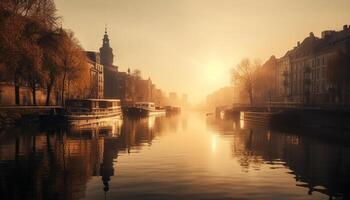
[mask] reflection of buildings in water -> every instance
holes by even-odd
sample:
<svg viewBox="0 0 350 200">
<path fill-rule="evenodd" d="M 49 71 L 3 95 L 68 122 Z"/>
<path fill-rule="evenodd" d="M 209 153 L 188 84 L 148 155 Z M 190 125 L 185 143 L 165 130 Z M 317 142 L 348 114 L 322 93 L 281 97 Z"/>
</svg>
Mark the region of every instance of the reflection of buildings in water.
<svg viewBox="0 0 350 200">
<path fill-rule="evenodd" d="M 160 129 L 159 127 L 161 122 L 158 117 L 153 116 L 148 118 L 132 119 L 125 118 L 120 128 L 120 137 L 104 137 L 104 145 L 103 157 L 102 162 L 100 166 L 100 175 L 102 180 L 103 186 L 103 191 L 108 192 L 110 187 L 109 183 L 112 176 L 115 176 L 113 161 L 118 158 L 118 153 L 122 151 L 127 151 L 129 154 L 133 148 L 140 149 L 142 145 L 146 143 L 150 145 L 156 134 Z"/>
<path fill-rule="evenodd" d="M 17 129 L 0 136 L 0 186 L 3 199 L 23 199 L 27 198 L 36 199 L 45 199 L 53 196 L 57 199 L 79 199 L 84 197 L 87 183 L 92 176 L 101 176 L 104 191 L 109 191 L 111 177 L 116 175 L 113 164 L 119 152 L 132 149 L 139 148 L 146 143 L 151 144 L 155 137 L 161 133 L 167 127 L 171 127 L 170 122 L 163 118 L 154 118 L 150 123 L 148 119 L 138 120 L 130 120 L 126 119 L 125 122 L 114 125 L 99 124 L 99 126 L 83 127 L 65 130 L 55 130 L 40 132 L 39 130 L 23 129 Z"/>
<path fill-rule="evenodd" d="M 240 129 L 244 129 L 245 127 L 244 112 L 240 112 L 239 120 L 240 124 L 239 122 L 240 125 Z"/>
<path fill-rule="evenodd" d="M 235 118 L 230 120 L 222 120 L 217 118 L 211 117 L 207 117 L 206 124 L 208 129 L 210 129 L 218 132 L 223 135 L 233 135 L 234 131 L 236 131 L 237 125 L 240 121 L 239 118 Z"/>
<path fill-rule="evenodd" d="M 350 160 L 346 155 L 350 153 L 350 149 L 338 145 L 330 144 L 314 139 L 293 135 L 263 131 L 254 128 L 255 133 L 247 135 L 247 132 L 242 138 L 244 142 L 240 142 L 244 147 L 241 153 L 243 156 L 251 154 L 261 157 L 263 161 L 269 164 L 281 164 L 281 162 L 293 171 L 298 186 L 306 187 L 309 188 L 308 194 L 312 194 L 313 191 L 317 191 L 329 195 L 330 198 L 341 194 L 346 195 L 347 190 L 344 190 L 345 186 L 349 184 L 348 179 L 350 176 Z"/>
<path fill-rule="evenodd" d="M 187 116 L 183 116 L 183 114 L 181 117 L 182 131 L 185 131 L 186 130 L 188 125 L 186 124 L 188 123 L 187 120 Z"/>
<path fill-rule="evenodd" d="M 54 132 L 41 133 L 37 130 L 24 130 L 20 130 L 15 134 L 10 132 L 0 139 L 0 176 L 1 194 L 4 199 L 45 199 L 53 197 L 56 199 L 79 199 L 84 197 L 86 184 L 91 177 L 99 174 L 103 153 L 104 139 L 95 134 L 90 134 L 98 132 L 94 129 L 87 129 L 69 133 L 61 130 Z"/>
<path fill-rule="evenodd" d="M 309 188 L 309 194 L 312 194 L 313 191 L 317 191 L 329 195 L 330 198 L 343 195 L 343 199 L 348 199 L 350 194 L 346 188 L 349 186 L 350 168 L 350 160 L 348 156 L 350 152 L 350 148 L 334 144 L 327 144 L 323 142 L 302 137 L 300 137 L 297 145 L 289 142 L 286 146 L 286 150 L 284 159 L 286 163 L 294 173 L 299 186 L 305 187 Z"/>
<path fill-rule="evenodd" d="M 101 171 L 103 176 L 106 174 L 107 169 L 104 164 L 102 171 L 99 164 L 103 162 L 102 157 L 107 161 L 109 152 L 104 152 L 104 145 L 113 150 L 110 146 L 108 140 L 106 143 L 104 137 L 99 136 L 100 133 L 106 137 L 111 139 L 120 134 L 120 126 L 104 126 L 86 127 L 79 129 L 71 129 L 67 132 L 63 130 L 59 130 L 50 132 L 39 132 L 39 130 L 23 129 L 15 129 L 2 135 L 0 142 L 0 176 L 1 194 L 3 199 L 45 199 L 53 196 L 57 199 L 79 199 L 85 196 L 85 186 L 91 176 L 98 175 Z M 117 156 L 117 151 L 113 153 Z"/>
<path fill-rule="evenodd" d="M 109 191 L 109 185 L 110 177 L 115 175 L 114 174 L 114 170 L 113 161 L 118 158 L 118 153 L 120 146 L 120 138 L 110 137 L 106 137 L 108 138 L 104 138 L 104 145 L 103 158 L 100 167 L 100 175 L 104 186 L 103 189 L 105 192 Z"/>
<path fill-rule="evenodd" d="M 257 169 L 264 163 L 271 165 L 271 169 L 283 167 L 287 167 L 291 169 L 297 182 L 297 186 L 308 188 L 308 194 L 312 194 L 315 191 L 323 193 L 327 195 L 331 198 L 341 196 L 345 199 L 350 198 L 347 188 L 350 184 L 349 180 L 350 176 L 350 159 L 348 156 L 350 153 L 350 147 L 347 147 L 342 144 L 334 144 L 316 139 L 297 135 L 276 132 L 269 130 L 265 127 L 254 126 L 247 123 L 244 130 L 234 129 L 233 125 L 231 130 L 227 124 L 232 123 L 232 120 L 220 121 L 212 121 L 208 123 L 210 127 L 215 129 L 225 135 L 231 132 L 234 137 L 232 141 L 232 146 L 233 156 L 239 160 L 243 170 L 246 171 L 250 169 Z"/>
<path fill-rule="evenodd" d="M 121 119 L 117 118 L 111 118 L 110 120 L 106 121 L 102 121 L 99 123 L 91 124 L 87 124 L 82 126 L 76 127 L 78 126 L 68 127 L 70 128 L 69 133 L 78 134 L 85 134 L 89 135 L 90 133 L 90 137 L 97 136 L 98 136 L 119 137 L 121 130 L 121 126 L 123 122 Z"/>
<path fill-rule="evenodd" d="M 144 119 L 147 119 L 148 123 L 148 129 L 153 129 L 155 124 L 156 117 L 154 116 L 150 116 Z"/>
</svg>

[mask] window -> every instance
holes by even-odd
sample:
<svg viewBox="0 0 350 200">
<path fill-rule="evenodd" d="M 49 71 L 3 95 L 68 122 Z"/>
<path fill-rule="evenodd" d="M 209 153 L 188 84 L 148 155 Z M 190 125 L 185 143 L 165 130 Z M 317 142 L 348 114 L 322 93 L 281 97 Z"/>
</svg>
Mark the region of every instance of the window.
<svg viewBox="0 0 350 200">
<path fill-rule="evenodd" d="M 323 67 L 322 70 L 322 78 L 325 79 L 326 75 L 325 71 L 325 67 Z"/>
<path fill-rule="evenodd" d="M 322 59 L 322 63 L 324 66 L 325 62 L 325 59 L 323 55 Z"/>
</svg>

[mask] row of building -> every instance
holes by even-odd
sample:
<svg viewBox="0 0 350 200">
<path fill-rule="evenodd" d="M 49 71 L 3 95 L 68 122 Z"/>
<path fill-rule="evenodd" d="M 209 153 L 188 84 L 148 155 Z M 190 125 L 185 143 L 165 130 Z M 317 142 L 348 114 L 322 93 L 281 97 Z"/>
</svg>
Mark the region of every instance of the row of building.
<svg viewBox="0 0 350 200">
<path fill-rule="evenodd" d="M 298 42 L 296 46 L 279 59 L 273 56 L 263 65 L 260 71 L 266 71 L 270 73 L 268 82 L 270 85 L 261 90 L 257 91 L 257 99 L 261 101 L 287 102 L 291 102 L 307 104 L 328 104 L 339 103 L 346 104 L 350 103 L 348 96 L 349 92 L 348 86 L 350 82 L 350 26 L 344 25 L 341 31 L 327 30 L 322 32 L 320 37 L 316 37 L 312 32 L 302 42 Z"/>
<path fill-rule="evenodd" d="M 99 52 L 92 52 L 90 51 L 86 52 L 90 64 L 91 90 L 90 98 L 98 98 L 121 99 L 123 104 L 130 104 L 134 102 L 148 101 L 155 102 L 159 106 L 169 105 L 180 106 L 187 105 L 187 95 L 183 93 L 182 98 L 178 98 L 176 93 L 172 92 L 167 96 L 161 89 L 157 88 L 150 78 L 144 79 L 139 75 L 131 73 L 130 69 L 125 72 L 119 71 L 117 66 L 113 64 L 114 60 L 113 50 L 110 45 L 109 37 L 105 29 L 102 46 L 99 50 Z"/>
<path fill-rule="evenodd" d="M 315 105 L 333 104 L 350 105 L 350 25 L 344 25 L 342 30 L 338 31 L 330 30 L 323 31 L 320 38 L 316 36 L 311 32 L 302 42 L 298 42 L 294 48 L 287 51 L 282 57 L 278 58 L 272 56 L 259 68 L 255 72 L 255 81 L 253 89 L 254 104 L 279 103 L 289 103 Z M 248 96 L 245 91 L 238 84 L 231 87 L 223 87 L 207 96 L 206 103 L 211 109 L 220 106 L 232 106 L 232 102 L 237 103 L 249 103 Z"/>
</svg>

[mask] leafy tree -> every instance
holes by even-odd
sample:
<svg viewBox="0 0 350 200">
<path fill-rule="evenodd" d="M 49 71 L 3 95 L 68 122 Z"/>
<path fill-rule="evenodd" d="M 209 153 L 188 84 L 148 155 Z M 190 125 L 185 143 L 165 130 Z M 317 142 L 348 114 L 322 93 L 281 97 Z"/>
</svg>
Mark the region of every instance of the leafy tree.
<svg viewBox="0 0 350 200">
<path fill-rule="evenodd" d="M 62 34 L 58 31 L 48 31 L 44 33 L 43 34 L 43 35 L 39 42 L 39 45 L 45 50 L 43 53 L 43 61 L 42 59 L 43 65 L 43 77 L 42 75 L 43 80 L 42 81 L 44 87 L 45 85 L 47 94 L 46 97 L 46 101 L 45 105 L 50 105 L 50 100 L 52 92 L 57 80 L 60 76 L 62 71 L 61 69 L 61 65 L 62 65 L 59 52 L 60 52 L 62 38 Z"/>
<path fill-rule="evenodd" d="M 89 67 L 86 56 L 74 35 L 72 32 L 64 32 L 62 44 L 62 48 L 60 54 L 61 59 L 62 57 L 62 65 L 61 86 L 60 84 L 61 90 L 61 103 L 63 106 L 66 96 L 66 92 L 68 97 L 70 96 L 70 92 L 71 86 L 77 91 L 79 91 L 85 96 L 84 94 L 89 87 L 90 80 L 88 82 L 89 74 Z"/>
<path fill-rule="evenodd" d="M 68 95 L 71 91 L 82 96 L 87 92 L 89 81 L 85 81 L 89 78 L 89 69 L 85 54 L 72 32 L 64 30 L 58 27 L 59 17 L 56 16 L 56 8 L 53 0 L 27 0 L 23 1 L 7 0 L 2 0 L 0 3 L 0 27 L 6 27 L 0 29 L 0 61 L 1 81 L 6 81 L 14 84 L 15 90 L 16 104 L 20 105 L 19 90 L 20 86 L 24 84 L 31 86 L 33 100 L 33 104 L 36 105 L 36 90 L 40 87 L 45 87 L 47 92 L 46 105 L 50 105 L 50 99 L 53 89 L 60 90 L 62 103 L 64 104 L 66 92 Z"/>
<path fill-rule="evenodd" d="M 5 81 L 9 81 L 13 83 L 15 87 L 15 99 L 17 105 L 20 105 L 19 89 L 22 82 L 25 81 L 31 86 L 33 94 L 33 103 L 36 104 L 35 93 L 37 85 L 40 81 L 41 69 L 42 50 L 38 45 L 38 41 L 40 37 L 40 31 L 44 29 L 50 30 L 54 28 L 58 19 L 55 14 L 56 10 L 53 0 L 28 0 L 24 1 L 2 0 L 0 3 L 0 27 L 6 27 L 1 29 L 0 30 L 0 63 L 6 67 L 3 70 L 4 76 L 3 77 Z"/>
</svg>

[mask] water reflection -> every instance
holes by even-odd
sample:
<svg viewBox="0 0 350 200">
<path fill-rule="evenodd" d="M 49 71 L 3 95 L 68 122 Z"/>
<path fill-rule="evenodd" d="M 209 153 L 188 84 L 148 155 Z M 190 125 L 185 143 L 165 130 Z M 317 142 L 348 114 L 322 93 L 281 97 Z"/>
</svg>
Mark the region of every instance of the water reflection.
<svg viewBox="0 0 350 200">
<path fill-rule="evenodd" d="M 315 138 L 305 137 L 288 133 L 277 132 L 269 130 L 265 127 L 252 124 L 246 125 L 245 129 L 237 129 L 235 124 L 242 121 L 241 119 L 225 120 L 220 120 L 214 119 L 208 123 L 210 128 L 218 130 L 222 133 L 234 132 L 235 138 L 232 144 L 232 156 L 238 159 L 243 171 L 248 172 L 251 170 L 259 170 L 263 164 L 267 164 L 270 169 L 287 168 L 291 170 L 290 174 L 294 176 L 296 182 L 296 186 L 307 188 L 307 193 L 311 196 L 315 191 L 326 195 L 331 199 L 338 197 L 342 197 L 346 199 L 350 198 L 348 190 L 350 174 L 350 147 L 345 144 L 333 143 Z"/>
<path fill-rule="evenodd" d="M 281 199 L 331 199 L 337 197 L 345 199 L 350 198 L 346 189 L 349 185 L 350 170 L 349 147 L 344 145 L 291 134 L 272 131 L 266 128 L 244 123 L 239 119 L 229 120 L 220 120 L 208 118 L 201 114 L 182 115 L 182 116 L 116 120 L 97 125 L 77 128 L 54 128 L 42 130 L 38 127 L 19 127 L 0 133 L 0 184 L 2 199 L 128 199 Z"/>
</svg>

